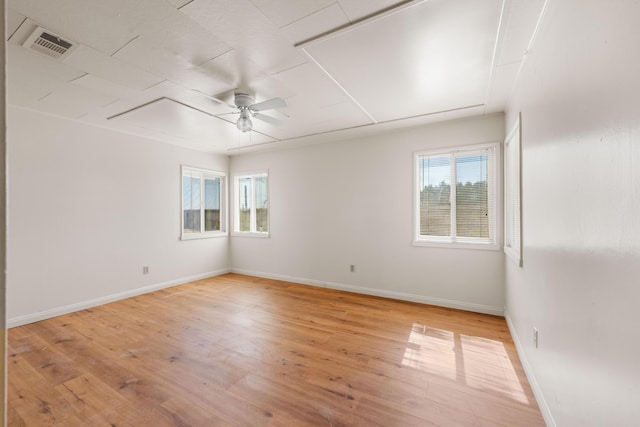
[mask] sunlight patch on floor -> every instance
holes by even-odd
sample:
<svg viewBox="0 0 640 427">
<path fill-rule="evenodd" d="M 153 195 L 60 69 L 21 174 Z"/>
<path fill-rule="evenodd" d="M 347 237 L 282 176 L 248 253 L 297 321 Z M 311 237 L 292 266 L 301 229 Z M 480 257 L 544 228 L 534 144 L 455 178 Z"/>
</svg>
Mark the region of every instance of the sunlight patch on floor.
<svg viewBox="0 0 640 427">
<path fill-rule="evenodd" d="M 408 343 L 401 363 L 406 366 L 453 380 L 461 382 L 470 387 L 480 390 L 485 390 L 504 395 L 515 401 L 528 405 L 529 401 L 519 380 L 509 356 L 502 342 L 474 336 L 454 334 L 454 332 L 425 326 L 418 323 L 414 323 L 408 338 Z"/>
<path fill-rule="evenodd" d="M 455 380 L 457 376 L 455 351 L 454 334 L 449 331 L 432 328 L 428 328 L 415 322 L 409 337 L 408 344 L 403 357 L 402 364 L 407 366 Z"/>
<path fill-rule="evenodd" d="M 464 365 L 464 371 L 465 383 L 473 388 L 492 391 L 503 394 L 516 401 L 528 405 L 528 400 L 509 357 L 502 342 L 473 336 L 461 335 L 460 340 Z"/>
</svg>

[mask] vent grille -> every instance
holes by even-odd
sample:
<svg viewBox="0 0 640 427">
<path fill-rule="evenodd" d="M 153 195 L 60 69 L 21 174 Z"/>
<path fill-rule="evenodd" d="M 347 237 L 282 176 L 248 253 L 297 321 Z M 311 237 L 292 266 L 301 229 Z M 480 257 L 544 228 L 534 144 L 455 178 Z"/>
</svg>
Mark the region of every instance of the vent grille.
<svg viewBox="0 0 640 427">
<path fill-rule="evenodd" d="M 61 59 L 66 56 L 75 48 L 75 44 L 69 41 L 65 40 L 59 36 L 51 32 L 40 27 L 37 27 L 35 31 L 29 36 L 23 45 L 28 48 L 56 59 Z"/>
</svg>

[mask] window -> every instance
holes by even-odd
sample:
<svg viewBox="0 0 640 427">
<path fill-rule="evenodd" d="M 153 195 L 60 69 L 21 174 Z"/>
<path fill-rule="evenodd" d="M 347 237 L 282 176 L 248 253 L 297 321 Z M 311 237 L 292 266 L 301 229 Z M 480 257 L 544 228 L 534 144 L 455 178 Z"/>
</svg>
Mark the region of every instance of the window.
<svg viewBox="0 0 640 427">
<path fill-rule="evenodd" d="M 499 153 L 499 144 L 490 144 L 457 148 L 444 151 L 435 151 L 415 153 L 415 217 L 414 246 L 435 246 L 498 249 L 496 231 L 497 214 L 496 201 L 498 184 L 496 170 Z"/>
<path fill-rule="evenodd" d="M 226 177 L 224 173 L 183 166 L 182 171 L 182 239 L 187 239 L 211 237 L 226 235 L 226 211 L 225 207 Z"/>
<path fill-rule="evenodd" d="M 520 118 L 514 128 L 510 133 L 505 141 L 504 177 L 505 183 L 505 238 L 504 251 L 518 266 L 522 266 L 521 223 L 521 164 L 520 147 L 521 143 L 520 124 Z"/>
<path fill-rule="evenodd" d="M 253 235 L 263 237 L 268 237 L 269 229 L 268 183 L 268 176 L 267 172 L 254 173 L 235 176 L 235 201 L 234 232 L 246 235 Z"/>
</svg>

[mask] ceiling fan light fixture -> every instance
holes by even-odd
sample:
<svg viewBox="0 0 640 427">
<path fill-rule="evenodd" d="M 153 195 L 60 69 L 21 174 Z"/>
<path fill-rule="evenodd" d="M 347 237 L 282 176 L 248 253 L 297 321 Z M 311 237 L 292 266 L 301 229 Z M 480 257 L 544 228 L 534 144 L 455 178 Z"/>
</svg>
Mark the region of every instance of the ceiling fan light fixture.
<svg viewBox="0 0 640 427">
<path fill-rule="evenodd" d="M 252 123 L 249 116 L 248 110 L 244 109 L 243 109 L 236 123 L 238 130 L 239 130 L 244 133 L 252 130 Z"/>
</svg>

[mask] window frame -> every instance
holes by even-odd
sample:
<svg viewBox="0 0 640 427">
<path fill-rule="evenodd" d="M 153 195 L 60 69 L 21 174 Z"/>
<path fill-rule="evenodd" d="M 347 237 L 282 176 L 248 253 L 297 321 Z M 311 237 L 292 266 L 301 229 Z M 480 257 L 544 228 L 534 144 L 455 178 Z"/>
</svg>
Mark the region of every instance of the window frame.
<svg viewBox="0 0 640 427">
<path fill-rule="evenodd" d="M 413 230 L 412 245 L 419 247 L 428 247 L 489 250 L 498 251 L 501 247 L 500 240 L 502 227 L 499 226 L 501 219 L 501 177 L 500 173 L 501 163 L 501 142 L 490 142 L 478 144 L 426 150 L 414 152 L 413 169 L 414 173 L 413 182 Z M 488 189 L 489 194 L 493 193 L 493 203 L 490 207 L 490 215 L 489 221 L 494 223 L 490 228 L 494 233 L 489 239 L 484 239 L 450 236 L 425 236 L 420 234 L 420 170 L 420 159 L 425 156 L 448 156 L 452 159 L 451 168 L 455 171 L 455 155 L 487 148 L 493 148 L 494 152 L 493 160 L 489 176 Z M 452 191 L 450 197 L 450 202 L 453 207 L 456 202 L 456 192 Z M 451 217 L 452 231 L 456 220 L 454 214 L 455 210 L 452 209 Z M 452 178 L 451 190 L 456 187 Z M 493 176 L 493 182 L 490 181 Z"/>
<path fill-rule="evenodd" d="M 245 237 L 270 238 L 270 223 L 270 182 L 268 170 L 255 171 L 238 173 L 233 175 L 233 225 L 232 236 Z M 256 230 L 256 222 L 257 218 L 256 211 L 256 201 L 255 199 L 257 195 L 255 189 L 256 188 L 255 181 L 259 177 L 267 177 L 266 185 L 267 201 L 267 231 L 264 232 Z M 240 211 L 239 207 L 240 197 L 239 193 L 240 189 L 239 180 L 245 178 L 251 178 L 251 197 L 250 220 L 250 231 L 243 231 L 239 230 L 240 224 Z"/>
<path fill-rule="evenodd" d="M 227 173 L 218 171 L 185 165 L 181 165 L 180 186 L 180 193 L 181 197 L 180 204 L 180 221 L 181 227 L 180 240 L 188 240 L 212 238 L 228 236 L 228 203 L 227 196 L 228 192 Z M 193 232 L 185 233 L 184 225 L 184 177 L 187 172 L 200 175 L 200 232 Z M 205 231 L 205 222 L 204 218 L 206 209 L 204 200 L 205 194 L 204 188 L 206 178 L 213 178 L 220 179 L 220 215 L 219 213 L 220 230 Z"/>
<path fill-rule="evenodd" d="M 504 244 L 503 249 L 506 255 L 519 267 L 523 266 L 522 251 L 522 182 L 521 115 L 519 114 L 515 124 L 505 140 L 504 145 L 504 164 L 503 168 L 504 174 Z M 515 222 L 514 227 L 510 226 Z"/>
</svg>

